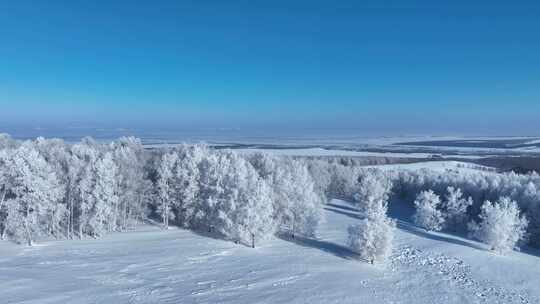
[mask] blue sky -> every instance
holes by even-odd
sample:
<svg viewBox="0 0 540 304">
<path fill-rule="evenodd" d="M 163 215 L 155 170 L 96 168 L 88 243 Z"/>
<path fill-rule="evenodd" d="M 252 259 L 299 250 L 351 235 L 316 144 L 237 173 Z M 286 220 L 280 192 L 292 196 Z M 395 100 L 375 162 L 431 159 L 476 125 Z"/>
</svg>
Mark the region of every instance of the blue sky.
<svg viewBox="0 0 540 304">
<path fill-rule="evenodd" d="M 540 135 L 540 3 L 533 1 L 420 1 L 40 1 L 0 1 L 0 126 L 71 126 L 75 125 L 158 128 L 198 128 L 215 127 L 249 129 L 358 129 L 364 134 L 399 134 L 412 133 L 433 134 Z"/>
</svg>

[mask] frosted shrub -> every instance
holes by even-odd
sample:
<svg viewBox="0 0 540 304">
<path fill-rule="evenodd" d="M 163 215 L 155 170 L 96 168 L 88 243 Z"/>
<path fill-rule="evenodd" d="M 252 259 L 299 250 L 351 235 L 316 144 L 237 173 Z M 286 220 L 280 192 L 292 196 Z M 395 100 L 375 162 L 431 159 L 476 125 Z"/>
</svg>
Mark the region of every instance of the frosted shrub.
<svg viewBox="0 0 540 304">
<path fill-rule="evenodd" d="M 369 217 L 373 216 L 372 213 L 380 214 L 381 213 L 385 214 L 387 210 L 387 203 L 392 187 L 392 181 L 380 170 L 369 169 L 363 172 L 360 177 L 358 185 L 358 191 L 354 196 L 356 205 L 365 216 Z"/>
<path fill-rule="evenodd" d="M 359 184 L 359 192 L 356 196 L 358 205 L 366 217 L 357 224 L 349 226 L 348 231 L 348 245 L 351 249 L 359 254 L 360 258 L 368 261 L 372 264 L 376 262 L 384 262 L 391 252 L 395 226 L 395 222 L 387 217 L 387 205 L 388 194 L 391 188 L 391 184 L 381 171 L 368 170 L 362 177 Z"/>
<path fill-rule="evenodd" d="M 492 250 L 502 254 L 506 253 L 515 248 L 517 243 L 526 238 L 526 230 L 528 222 L 525 218 L 520 216 L 520 212 L 515 201 L 511 201 L 508 197 L 502 197 L 498 202 L 494 203 L 487 201 L 481 206 L 480 223 L 472 222 L 468 225 L 472 236 L 489 245 Z"/>
<path fill-rule="evenodd" d="M 419 226 L 424 228 L 430 231 L 437 231 L 441 230 L 444 222 L 444 216 L 438 208 L 441 202 L 439 196 L 435 194 L 431 189 L 427 191 L 422 191 L 417 197 L 414 204 L 416 208 L 416 212 L 413 217 L 414 223 Z"/>
<path fill-rule="evenodd" d="M 366 218 L 360 221 L 358 224 L 349 226 L 348 231 L 348 245 L 351 249 L 359 254 L 360 258 L 368 261 L 372 264 L 376 262 L 384 262 L 391 252 L 392 248 L 392 243 L 394 234 L 395 222 L 385 217 L 380 217 L 376 218 Z"/>
<path fill-rule="evenodd" d="M 451 187 L 447 187 L 447 194 L 445 199 L 442 204 L 442 209 L 444 210 L 445 220 L 446 221 L 445 226 L 453 230 L 458 230 L 458 226 L 459 227 L 467 222 L 467 208 L 473 204 L 472 198 L 470 197 L 467 199 L 463 198 L 462 191 L 458 188 Z"/>
</svg>

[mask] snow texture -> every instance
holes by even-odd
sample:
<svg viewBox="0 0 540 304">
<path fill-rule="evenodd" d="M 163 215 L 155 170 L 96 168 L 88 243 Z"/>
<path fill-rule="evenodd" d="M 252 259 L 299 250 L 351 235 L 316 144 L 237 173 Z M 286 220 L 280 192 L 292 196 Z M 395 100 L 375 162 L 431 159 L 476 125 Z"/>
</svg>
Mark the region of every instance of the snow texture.
<svg viewBox="0 0 540 304">
<path fill-rule="evenodd" d="M 91 239 L 41 242 L 33 247 L 21 246 L 6 242 L 0 242 L 0 286 L 2 303 L 280 303 L 528 303 L 540 303 L 540 291 L 538 287 L 540 272 L 538 257 L 527 253 L 513 252 L 504 257 L 490 253 L 483 244 L 442 233 L 427 233 L 404 221 L 399 221 L 395 239 L 396 244 L 387 266 L 376 266 L 357 261 L 357 256 L 345 247 L 346 227 L 357 222 L 359 215 L 350 204 L 335 200 L 324 209 L 328 221 L 322 223 L 318 239 L 288 238 L 274 238 L 254 249 L 173 227 L 165 231 L 152 226 L 140 226 L 132 232 L 108 234 L 99 239 Z"/>
</svg>

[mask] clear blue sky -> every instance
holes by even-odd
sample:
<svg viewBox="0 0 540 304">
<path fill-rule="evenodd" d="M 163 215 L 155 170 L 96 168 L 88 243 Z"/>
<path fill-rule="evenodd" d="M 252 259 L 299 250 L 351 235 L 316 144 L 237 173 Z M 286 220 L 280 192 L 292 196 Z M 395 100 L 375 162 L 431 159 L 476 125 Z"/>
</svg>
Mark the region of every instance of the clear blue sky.
<svg viewBox="0 0 540 304">
<path fill-rule="evenodd" d="M 53 1 L 0 1 L 0 126 L 86 125 L 123 127 L 174 128 L 222 127 L 229 128 L 288 128 L 359 129 L 364 133 L 391 134 L 417 133 L 432 134 L 540 134 L 540 1 L 185 1 Z"/>
</svg>

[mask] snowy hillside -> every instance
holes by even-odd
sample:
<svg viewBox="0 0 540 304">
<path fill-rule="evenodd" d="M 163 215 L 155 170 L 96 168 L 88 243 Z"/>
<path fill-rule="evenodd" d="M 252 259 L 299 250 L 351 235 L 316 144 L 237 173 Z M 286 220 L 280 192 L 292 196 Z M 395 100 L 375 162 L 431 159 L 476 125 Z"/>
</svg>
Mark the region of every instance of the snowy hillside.
<svg viewBox="0 0 540 304">
<path fill-rule="evenodd" d="M 132 232 L 109 234 L 100 239 L 43 242 L 33 247 L 20 246 L 7 242 L 0 242 L 0 286 L 2 303 L 338 303 L 540 303 L 538 255 L 514 252 L 504 257 L 488 252 L 483 244 L 442 233 L 427 233 L 411 225 L 407 220 L 410 210 L 400 205 L 391 206 L 391 214 L 399 219 L 394 251 L 387 266 L 373 266 L 361 261 L 345 245 L 346 227 L 357 220 L 358 214 L 346 203 L 334 200 L 325 209 L 326 221 L 321 227 L 318 240 L 294 240 L 275 238 L 254 249 L 180 229 L 170 229 L 165 232 L 153 226 L 142 226 Z"/>
<path fill-rule="evenodd" d="M 414 170 L 427 169 L 436 171 L 457 170 L 463 173 L 468 172 L 473 172 L 481 169 L 484 171 L 495 171 L 495 169 L 490 167 L 483 166 L 477 165 L 471 163 L 455 161 L 431 161 L 427 162 L 421 162 L 406 164 L 392 164 L 386 165 L 366 166 L 364 167 L 368 167 L 377 168 L 383 170 Z"/>
</svg>

